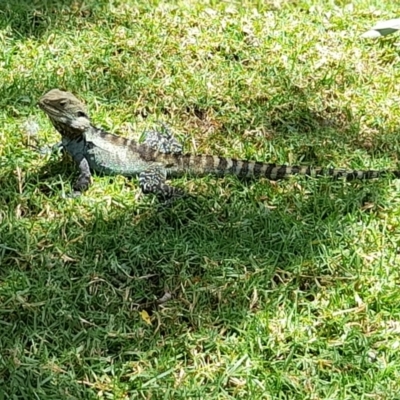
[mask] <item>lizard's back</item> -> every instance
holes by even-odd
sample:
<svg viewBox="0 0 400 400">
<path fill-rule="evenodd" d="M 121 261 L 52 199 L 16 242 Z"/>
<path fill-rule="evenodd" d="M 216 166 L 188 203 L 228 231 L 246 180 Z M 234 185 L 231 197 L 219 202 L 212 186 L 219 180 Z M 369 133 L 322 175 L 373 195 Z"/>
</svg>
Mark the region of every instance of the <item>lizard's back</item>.
<svg viewBox="0 0 400 400">
<path fill-rule="evenodd" d="M 109 175 L 113 175 L 136 176 L 148 168 L 149 164 L 140 157 L 137 143 L 132 140 L 99 130 L 92 129 L 86 133 L 85 137 L 86 145 L 86 156 L 90 166 L 94 171 Z"/>
</svg>

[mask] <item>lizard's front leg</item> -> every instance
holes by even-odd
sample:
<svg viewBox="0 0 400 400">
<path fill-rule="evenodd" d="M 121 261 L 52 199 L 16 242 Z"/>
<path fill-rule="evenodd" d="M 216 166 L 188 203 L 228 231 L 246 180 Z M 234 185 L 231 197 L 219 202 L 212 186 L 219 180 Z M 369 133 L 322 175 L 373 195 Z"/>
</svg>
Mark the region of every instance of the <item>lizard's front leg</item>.
<svg viewBox="0 0 400 400">
<path fill-rule="evenodd" d="M 148 170 L 143 172 L 139 176 L 139 184 L 144 194 L 152 193 L 164 199 L 168 199 L 184 195 L 184 192 L 180 189 L 169 185 L 165 183 L 166 177 L 166 173 L 165 169 L 161 168 L 152 168 Z"/>
<path fill-rule="evenodd" d="M 80 195 L 82 191 L 86 190 L 89 186 L 91 182 L 91 174 L 89 165 L 87 160 L 83 155 L 74 159 L 77 164 L 80 172 L 78 178 L 75 183 L 73 187 L 74 191 L 73 196 L 75 197 Z"/>
<path fill-rule="evenodd" d="M 41 155 L 43 156 L 50 155 L 59 155 L 60 153 L 65 151 L 64 147 L 61 141 L 51 146 L 44 146 L 40 147 L 36 145 L 31 144 L 27 144 L 28 147 L 32 148 Z"/>
<path fill-rule="evenodd" d="M 49 146 L 41 147 L 37 149 L 41 155 L 46 155 L 51 154 L 51 155 L 55 154 L 58 155 L 61 153 L 65 152 L 65 149 L 62 142 L 61 141 L 51 146 Z"/>
</svg>

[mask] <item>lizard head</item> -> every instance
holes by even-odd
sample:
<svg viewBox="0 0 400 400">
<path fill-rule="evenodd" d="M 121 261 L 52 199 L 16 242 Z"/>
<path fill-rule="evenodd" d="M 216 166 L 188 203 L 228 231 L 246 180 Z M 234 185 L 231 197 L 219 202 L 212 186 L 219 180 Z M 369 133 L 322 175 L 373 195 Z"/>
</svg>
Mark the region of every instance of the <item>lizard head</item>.
<svg viewBox="0 0 400 400">
<path fill-rule="evenodd" d="M 41 109 L 46 113 L 55 127 L 61 134 L 61 135 L 72 139 L 81 136 L 85 130 L 91 126 L 90 120 L 87 111 L 86 106 L 71 93 L 57 89 L 52 89 L 40 98 L 38 104 Z"/>
</svg>

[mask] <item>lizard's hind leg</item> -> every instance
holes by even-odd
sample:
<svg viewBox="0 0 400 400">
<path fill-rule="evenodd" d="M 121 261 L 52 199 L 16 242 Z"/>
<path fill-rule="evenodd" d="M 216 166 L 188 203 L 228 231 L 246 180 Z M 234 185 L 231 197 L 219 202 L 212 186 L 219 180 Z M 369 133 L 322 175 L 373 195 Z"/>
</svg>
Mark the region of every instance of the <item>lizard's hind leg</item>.
<svg viewBox="0 0 400 400">
<path fill-rule="evenodd" d="M 140 187 L 145 194 L 152 193 L 164 199 L 170 199 L 174 197 L 179 197 L 185 194 L 181 189 L 169 185 L 165 183 L 166 177 L 166 173 L 165 169 L 159 168 L 152 168 L 139 174 L 139 183 Z"/>
<path fill-rule="evenodd" d="M 151 130 L 144 132 L 145 140 L 144 138 L 144 143 L 153 149 L 162 153 L 167 154 L 171 153 L 174 154 L 181 154 L 183 150 L 183 146 L 174 136 L 169 128 L 165 124 L 161 124 L 161 129 Z"/>
</svg>

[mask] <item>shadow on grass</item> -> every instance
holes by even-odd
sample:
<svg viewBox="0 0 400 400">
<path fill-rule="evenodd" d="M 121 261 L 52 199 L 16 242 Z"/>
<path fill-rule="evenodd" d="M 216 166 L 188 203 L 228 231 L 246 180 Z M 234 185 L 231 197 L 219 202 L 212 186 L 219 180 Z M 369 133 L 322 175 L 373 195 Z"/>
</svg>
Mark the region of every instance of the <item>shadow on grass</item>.
<svg viewBox="0 0 400 400">
<path fill-rule="evenodd" d="M 3 176 L 2 182 L 9 192 L 1 197 L 2 209 L 8 204 L 8 219 L 1 227 L 0 266 L 0 292 L 1 306 L 0 343 L 3 350 L 0 360 L 1 382 L 6 397 L 31 398 L 34 394 L 48 398 L 75 398 L 92 392 L 83 383 L 110 365 L 122 367 L 124 363 L 147 358 L 173 336 L 177 353 L 187 353 L 182 336 L 189 332 L 212 331 L 234 332 L 251 313 L 275 307 L 286 286 L 294 282 L 299 290 L 308 291 L 311 300 L 326 285 L 346 274 L 339 265 L 332 265 L 324 255 L 340 248 L 365 202 L 385 203 L 386 193 L 384 181 L 347 185 L 329 182 L 312 182 L 313 194 L 307 195 L 285 184 L 283 192 L 263 181 L 240 185 L 233 177 L 222 180 L 195 199 L 181 200 L 168 207 L 160 207 L 148 197 L 132 209 L 116 198 L 111 204 L 92 202 L 87 196 L 72 200 L 58 199 L 51 195 L 45 202 L 40 189 L 34 189 L 44 175 L 33 171 L 26 174 L 22 194 L 10 190 L 19 184 L 13 174 Z M 166 292 L 172 293 L 174 299 L 159 308 L 153 304 Z M 153 319 L 153 325 L 149 327 L 140 317 L 138 311 L 144 307 Z M 278 197 L 280 203 L 271 209 L 265 206 L 262 196 Z M 57 165 L 51 165 L 46 172 L 62 172 Z M 251 301 L 256 291 L 258 295 L 256 302 Z M 48 210 L 39 205 L 48 203 Z"/>
</svg>

